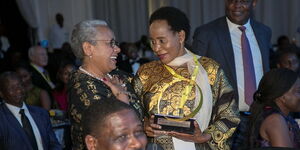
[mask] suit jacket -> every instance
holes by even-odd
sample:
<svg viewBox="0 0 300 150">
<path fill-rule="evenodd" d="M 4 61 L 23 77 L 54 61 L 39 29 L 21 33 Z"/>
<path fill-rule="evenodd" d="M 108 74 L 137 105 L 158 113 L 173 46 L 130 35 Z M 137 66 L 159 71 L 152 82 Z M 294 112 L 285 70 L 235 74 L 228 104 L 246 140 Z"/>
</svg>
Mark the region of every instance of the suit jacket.
<svg viewBox="0 0 300 150">
<path fill-rule="evenodd" d="M 30 143 L 29 139 L 28 139 L 26 134 L 19 122 L 7 107 L 4 103 L 0 105 L 0 149 L 3 150 L 30 150 L 32 149 Z M 47 112 L 47 111 L 37 107 L 27 105 L 27 107 L 30 113 L 36 124 L 41 135 L 42 141 L 42 143 L 44 150 L 61 150 L 61 147 L 57 140 L 55 135 L 52 129 L 49 116 Z"/>
<path fill-rule="evenodd" d="M 30 70 L 32 73 L 32 80 L 33 84 L 42 89 L 46 90 L 49 94 L 50 96 L 52 93 L 52 89 L 45 79 L 43 77 L 35 68 L 30 65 Z"/>
<path fill-rule="evenodd" d="M 237 81 L 235 64 L 233 47 L 231 41 L 228 24 L 227 25 L 226 17 L 224 16 L 213 21 L 207 24 L 201 26 L 196 29 L 194 34 L 193 39 L 192 51 L 197 54 L 201 56 L 205 56 L 213 59 L 220 64 L 229 80 L 235 91 L 235 99 L 238 100 Z M 250 23 L 254 32 L 257 41 L 259 46 L 262 58 L 264 72 L 269 71 L 269 51 L 271 47 L 270 38 L 271 40 L 271 29 L 263 24 L 259 23 L 252 19 L 250 19 Z"/>
</svg>

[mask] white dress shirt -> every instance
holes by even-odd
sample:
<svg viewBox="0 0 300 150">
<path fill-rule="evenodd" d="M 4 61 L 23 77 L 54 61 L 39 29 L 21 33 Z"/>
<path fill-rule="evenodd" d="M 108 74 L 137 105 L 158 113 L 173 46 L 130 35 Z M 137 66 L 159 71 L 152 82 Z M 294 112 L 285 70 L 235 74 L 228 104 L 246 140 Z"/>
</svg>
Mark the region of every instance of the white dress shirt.
<svg viewBox="0 0 300 150">
<path fill-rule="evenodd" d="M 33 130 L 33 131 L 37 144 L 39 150 L 43 150 L 42 139 L 38 128 L 30 113 L 29 112 L 29 111 L 27 107 L 24 102 L 22 108 L 17 107 L 13 105 L 6 103 L 5 104 L 15 117 L 17 119 L 21 126 L 23 126 L 22 123 L 21 118 L 21 114 L 19 114 L 19 113 L 21 109 L 24 109 L 24 112 L 27 117 L 28 118 Z"/>
<path fill-rule="evenodd" d="M 7 52 L 9 47 L 10 47 L 10 44 L 8 38 L 5 36 L 0 36 L 1 44 L 2 42 L 2 47 L 0 47 L 0 50 Z"/>
<path fill-rule="evenodd" d="M 241 38 L 242 32 L 238 27 L 241 26 L 233 23 L 227 18 L 227 22 L 229 29 L 232 44 L 234 53 L 235 68 L 236 68 L 237 83 L 239 99 L 239 110 L 242 111 L 248 111 L 250 106 L 245 103 L 244 88 L 244 72 L 242 54 L 241 42 Z M 250 18 L 247 23 L 242 26 L 245 26 L 246 28 L 246 35 L 249 41 L 252 55 L 255 73 L 256 85 L 257 88 L 259 83 L 263 75 L 263 67 L 261 53 L 255 36 L 252 28 L 250 24 Z"/>
<path fill-rule="evenodd" d="M 62 29 L 58 24 L 54 24 L 51 29 L 49 35 L 50 33 L 50 37 L 49 42 L 51 48 L 56 49 L 60 49 L 62 47 L 63 43 L 68 42 L 68 33 L 64 27 Z"/>
</svg>

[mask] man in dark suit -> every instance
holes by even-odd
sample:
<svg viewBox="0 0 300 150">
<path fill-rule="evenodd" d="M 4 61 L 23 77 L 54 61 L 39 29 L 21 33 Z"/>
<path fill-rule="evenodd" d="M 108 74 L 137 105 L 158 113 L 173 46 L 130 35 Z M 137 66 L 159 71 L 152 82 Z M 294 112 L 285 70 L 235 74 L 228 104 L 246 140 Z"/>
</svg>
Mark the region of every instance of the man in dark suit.
<svg viewBox="0 0 300 150">
<path fill-rule="evenodd" d="M 21 80 L 16 73 L 10 72 L 6 72 L 0 75 L 0 94 L 4 101 L 4 103 L 0 104 L 0 149 L 3 150 L 60 150 L 61 148 L 52 129 L 49 116 L 47 112 L 41 108 L 26 105 L 23 101 L 25 97 L 24 87 L 22 85 Z"/>
<path fill-rule="evenodd" d="M 207 24 L 201 26 L 196 29 L 193 38 L 192 50 L 197 54 L 209 57 L 217 61 L 223 68 L 231 84 L 235 90 L 235 97 L 238 102 L 241 115 L 245 116 L 249 115 L 247 112 L 252 102 L 252 96 L 256 89 L 260 80 L 265 72 L 269 70 L 269 50 L 271 45 L 270 41 L 271 37 L 271 32 L 270 28 L 258 22 L 251 18 L 253 9 L 256 5 L 257 0 L 225 0 L 225 10 L 226 15 Z M 242 116 L 241 123 L 245 122 Z"/>
<path fill-rule="evenodd" d="M 30 63 L 32 75 L 32 80 L 33 84 L 37 86 L 42 89 L 46 90 L 49 94 L 49 95 L 53 94 L 51 92 L 55 87 L 55 86 L 51 80 L 48 71 L 43 67 L 47 66 L 48 62 L 48 55 L 46 49 L 40 46 L 34 46 L 28 49 L 28 56 L 30 60 Z"/>
</svg>

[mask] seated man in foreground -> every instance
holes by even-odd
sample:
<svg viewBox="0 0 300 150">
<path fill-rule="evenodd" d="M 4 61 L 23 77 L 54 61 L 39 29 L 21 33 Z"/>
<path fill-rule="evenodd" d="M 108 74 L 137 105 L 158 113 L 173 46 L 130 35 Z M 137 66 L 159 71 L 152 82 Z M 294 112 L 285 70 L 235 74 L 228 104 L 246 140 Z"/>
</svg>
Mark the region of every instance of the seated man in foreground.
<svg viewBox="0 0 300 150">
<path fill-rule="evenodd" d="M 25 99 L 25 95 L 24 88 L 22 84 L 21 80 L 17 74 L 13 72 L 6 72 L 0 75 L 0 95 L 3 99 L 3 103 L 0 106 L 0 149 L 3 150 L 58 150 L 62 149 L 58 142 L 52 129 L 48 112 L 44 109 L 32 106 L 27 105 L 22 101 Z"/>
</svg>

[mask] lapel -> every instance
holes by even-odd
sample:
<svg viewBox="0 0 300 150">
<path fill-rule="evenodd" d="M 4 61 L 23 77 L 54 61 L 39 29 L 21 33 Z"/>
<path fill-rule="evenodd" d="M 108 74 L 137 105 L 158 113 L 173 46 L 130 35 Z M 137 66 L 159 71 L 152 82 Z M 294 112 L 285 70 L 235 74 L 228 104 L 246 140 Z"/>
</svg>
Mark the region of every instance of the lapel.
<svg viewBox="0 0 300 150">
<path fill-rule="evenodd" d="M 47 89 L 51 90 L 52 88 L 50 84 L 51 83 L 48 83 L 46 78 L 43 74 L 42 72 L 41 72 L 36 68 L 32 65 L 30 65 L 32 73 L 32 75 L 35 80 L 33 80 L 34 84 L 37 84 L 39 88 L 40 86 L 42 87 L 46 90 L 49 90 Z M 52 82 L 51 79 L 50 82 Z"/>
<path fill-rule="evenodd" d="M 231 81 L 234 82 L 232 86 L 236 86 L 236 78 L 234 56 L 233 48 L 232 46 L 231 39 L 228 26 L 226 21 L 226 17 L 222 17 L 218 22 L 216 32 L 219 39 L 222 50 L 221 50 L 225 58 L 226 64 L 227 62 L 228 70 L 230 71 Z M 223 66 L 221 67 L 226 67 L 227 66 Z M 225 69 L 227 68 L 223 68 Z"/>
<path fill-rule="evenodd" d="M 42 113 L 35 110 L 35 109 L 28 105 L 27 104 L 28 111 L 29 109 L 30 114 L 35 122 L 39 131 L 40 135 L 41 135 L 42 143 L 44 150 L 46 150 L 46 146 L 45 142 L 46 140 L 46 136 L 47 136 L 45 132 L 44 132 L 46 127 L 44 126 L 43 125 L 43 119 L 40 119 L 44 117 L 39 114 Z"/>
<path fill-rule="evenodd" d="M 263 68 L 264 72 L 268 70 L 269 66 L 268 65 L 269 56 L 268 53 L 269 49 L 268 44 L 266 44 L 265 38 L 265 34 L 264 32 L 253 19 L 250 19 L 250 23 L 252 28 L 255 35 L 256 41 L 257 39 L 258 45 L 260 50 L 263 63 Z"/>
<path fill-rule="evenodd" d="M 21 125 L 15 117 L 11 112 L 6 106 L 5 104 L 2 104 L 3 110 L 8 122 L 7 124 L 12 128 L 17 131 L 18 135 L 22 137 L 21 138 L 28 147 L 31 148 L 31 145 L 29 140 L 26 134 Z"/>
</svg>

